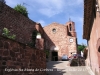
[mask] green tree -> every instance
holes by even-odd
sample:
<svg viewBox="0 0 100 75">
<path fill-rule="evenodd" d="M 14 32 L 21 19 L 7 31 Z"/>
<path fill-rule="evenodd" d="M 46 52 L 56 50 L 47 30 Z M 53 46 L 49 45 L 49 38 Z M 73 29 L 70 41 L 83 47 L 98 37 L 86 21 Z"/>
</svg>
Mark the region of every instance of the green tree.
<svg viewBox="0 0 100 75">
<path fill-rule="evenodd" d="M 78 49 L 79 51 L 83 51 L 86 46 L 87 45 L 82 44 L 80 45 L 78 45 Z"/>
<path fill-rule="evenodd" d="M 18 4 L 18 5 L 14 7 L 14 9 L 22 14 L 27 17 L 28 17 L 28 12 L 26 8 L 26 7 L 20 4 Z"/>
<path fill-rule="evenodd" d="M 11 39 L 15 39 L 16 37 L 16 35 L 12 34 L 14 35 L 10 35 L 10 31 L 6 28 L 4 28 L 3 31 L 2 35 Z"/>
</svg>

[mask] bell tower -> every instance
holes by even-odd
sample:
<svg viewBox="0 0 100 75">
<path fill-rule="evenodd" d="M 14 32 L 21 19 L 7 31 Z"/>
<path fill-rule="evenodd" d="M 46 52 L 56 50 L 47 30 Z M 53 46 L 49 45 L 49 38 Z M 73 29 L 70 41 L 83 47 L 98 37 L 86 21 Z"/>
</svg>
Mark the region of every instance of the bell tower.
<svg viewBox="0 0 100 75">
<path fill-rule="evenodd" d="M 68 36 L 76 37 L 75 27 L 75 23 L 72 21 L 70 21 L 66 23 Z"/>
<path fill-rule="evenodd" d="M 68 37 L 67 35 L 68 40 L 67 38 L 68 42 L 68 48 L 69 56 L 73 55 L 71 54 L 76 54 L 77 52 L 77 37 L 75 29 L 75 23 L 73 21 L 69 20 L 70 21 L 66 23 L 67 31 L 67 33 Z"/>
</svg>

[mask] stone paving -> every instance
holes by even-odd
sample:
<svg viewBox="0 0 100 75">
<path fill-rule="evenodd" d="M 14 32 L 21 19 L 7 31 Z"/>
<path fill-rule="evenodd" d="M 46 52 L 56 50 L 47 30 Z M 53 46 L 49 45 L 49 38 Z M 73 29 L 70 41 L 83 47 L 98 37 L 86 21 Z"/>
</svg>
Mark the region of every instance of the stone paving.
<svg viewBox="0 0 100 75">
<path fill-rule="evenodd" d="M 50 61 L 48 62 L 47 63 L 47 68 L 48 70 L 52 69 L 54 71 L 47 71 L 47 75 L 94 75 L 90 68 L 85 66 L 72 66 L 74 67 L 69 66 L 69 61 Z"/>
</svg>

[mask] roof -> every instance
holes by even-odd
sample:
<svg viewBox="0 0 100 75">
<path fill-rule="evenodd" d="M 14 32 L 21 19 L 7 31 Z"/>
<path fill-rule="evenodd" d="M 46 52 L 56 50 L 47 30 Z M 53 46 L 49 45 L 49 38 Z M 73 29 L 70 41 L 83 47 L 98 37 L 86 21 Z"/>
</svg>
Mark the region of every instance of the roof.
<svg viewBox="0 0 100 75">
<path fill-rule="evenodd" d="M 90 35 L 93 21 L 94 17 L 93 19 L 94 14 L 93 16 L 94 11 L 93 11 L 95 7 L 95 0 L 84 0 L 84 20 L 83 24 L 84 22 L 83 27 L 83 39 L 87 39 L 88 40 Z"/>
<path fill-rule="evenodd" d="M 57 23 L 58 22 L 54 22 L 48 25 L 43 27 L 44 28 L 48 27 L 52 25 L 53 26 L 59 26 L 57 25 L 65 27 L 65 25 Z"/>
</svg>

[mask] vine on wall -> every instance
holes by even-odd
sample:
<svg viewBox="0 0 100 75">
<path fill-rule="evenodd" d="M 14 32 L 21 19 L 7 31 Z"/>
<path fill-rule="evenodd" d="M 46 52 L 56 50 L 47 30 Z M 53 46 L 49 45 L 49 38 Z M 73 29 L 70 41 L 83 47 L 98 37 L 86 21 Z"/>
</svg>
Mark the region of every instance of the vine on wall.
<svg viewBox="0 0 100 75">
<path fill-rule="evenodd" d="M 9 30 L 6 28 L 4 28 L 3 31 L 2 35 L 6 37 L 14 40 L 16 37 L 16 35 L 12 34 L 14 35 L 11 35 Z"/>
</svg>

